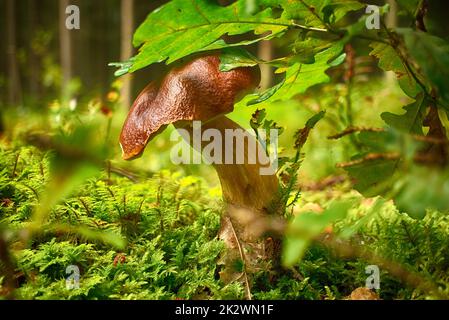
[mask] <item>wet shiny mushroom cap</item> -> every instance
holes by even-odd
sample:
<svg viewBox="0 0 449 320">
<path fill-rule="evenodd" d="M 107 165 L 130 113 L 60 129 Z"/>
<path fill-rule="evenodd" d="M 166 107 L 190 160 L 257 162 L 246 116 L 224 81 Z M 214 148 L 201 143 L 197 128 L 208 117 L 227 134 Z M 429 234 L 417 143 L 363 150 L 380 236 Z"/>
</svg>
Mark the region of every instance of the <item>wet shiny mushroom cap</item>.
<svg viewBox="0 0 449 320">
<path fill-rule="evenodd" d="M 133 104 L 121 132 L 120 139 L 124 159 L 131 159 L 140 155 L 148 142 L 168 125 L 181 121 L 189 121 L 198 120 L 205 121 L 233 111 L 234 103 L 242 96 L 256 87 L 260 80 L 260 72 L 258 67 L 250 68 L 244 67 L 225 72 L 219 71 L 219 55 L 210 55 L 194 59 L 182 66 L 172 69 L 159 83 L 155 82 L 150 83 L 140 94 Z"/>
</svg>

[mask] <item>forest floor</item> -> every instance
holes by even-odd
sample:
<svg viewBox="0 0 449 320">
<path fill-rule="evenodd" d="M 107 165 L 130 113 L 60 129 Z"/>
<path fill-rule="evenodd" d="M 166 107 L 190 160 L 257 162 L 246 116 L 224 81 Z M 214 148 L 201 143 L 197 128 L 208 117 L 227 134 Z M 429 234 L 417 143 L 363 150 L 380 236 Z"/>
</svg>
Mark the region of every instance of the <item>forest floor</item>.
<svg viewBox="0 0 449 320">
<path fill-rule="evenodd" d="M 52 154 L 29 146 L 14 146 L 2 144 L 0 148 L 0 228 L 3 242 L 8 243 L 11 272 L 0 277 L 0 290 L 4 293 L 12 291 L 7 286 L 9 276 L 17 288 L 12 293 L 17 299 L 244 299 L 244 288 L 239 282 L 224 285 L 219 279 L 219 260 L 224 248 L 223 243 L 217 239 L 222 209 L 219 189 L 210 187 L 199 178 L 183 175 L 177 172 L 161 171 L 151 177 L 137 181 L 106 171 L 77 187 L 44 214 L 40 208 L 46 194 Z M 319 243 L 311 244 L 301 262 L 274 278 L 263 271 L 256 273 L 251 291 L 254 299 L 345 299 L 357 288 L 364 287 L 367 278 L 366 267 L 373 264 L 372 257 L 379 256 L 380 288 L 376 292 L 381 299 L 423 299 L 437 297 L 429 291 L 437 285 L 441 295 L 449 295 L 449 244 L 446 240 L 449 229 L 449 217 L 436 212 L 428 212 L 424 219 L 416 220 L 399 212 L 391 202 L 384 202 L 373 211 L 377 199 L 364 199 L 344 182 L 337 179 L 335 184 L 309 188 L 303 192 L 298 207 L 321 207 L 333 199 L 342 197 L 359 199 L 361 204 L 344 219 L 326 231 L 331 234 L 344 230 L 343 240 L 369 251 L 372 256 L 359 257 L 356 252 L 332 250 Z M 66 280 L 73 275 L 73 270 L 79 271 L 79 287 L 67 286 Z"/>
</svg>

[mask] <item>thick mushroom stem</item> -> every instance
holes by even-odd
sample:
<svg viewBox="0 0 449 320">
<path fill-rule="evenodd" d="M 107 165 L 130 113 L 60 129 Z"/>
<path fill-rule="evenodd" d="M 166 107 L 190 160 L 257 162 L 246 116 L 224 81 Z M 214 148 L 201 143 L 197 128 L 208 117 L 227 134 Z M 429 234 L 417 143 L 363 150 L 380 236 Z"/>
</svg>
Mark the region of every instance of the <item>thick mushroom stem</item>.
<svg viewBox="0 0 449 320">
<path fill-rule="evenodd" d="M 266 248 L 264 239 L 260 238 L 262 231 L 261 222 L 268 219 L 258 219 L 269 214 L 282 212 L 279 199 L 278 182 L 264 149 L 257 140 L 237 124 L 223 115 L 233 111 L 235 101 L 246 92 L 253 90 L 261 80 L 259 68 L 240 67 L 227 72 L 219 71 L 220 58 L 217 54 L 194 58 L 183 65 L 175 67 L 159 81 L 150 83 L 141 93 L 132 106 L 121 132 L 120 139 L 124 159 L 130 159 L 141 155 L 147 143 L 169 124 L 174 124 L 188 141 L 190 145 L 213 163 L 219 176 L 227 209 L 222 222 L 222 227 L 219 235 L 225 242 L 228 249 L 224 257 L 225 270 L 220 274 L 225 282 L 244 277 L 247 290 L 247 297 L 250 298 L 248 274 L 259 269 L 269 269 L 262 261 L 277 262 L 278 246 L 279 241 L 271 241 L 270 249 Z M 213 132 L 213 147 L 210 154 L 201 151 L 211 144 L 200 138 Z M 244 267 L 242 271 L 233 271 L 232 267 L 238 265 L 236 259 L 241 259 Z M 200 130 L 195 129 L 195 121 L 203 121 Z"/>
<path fill-rule="evenodd" d="M 215 138 L 211 141 L 204 141 L 199 137 L 188 137 L 190 143 L 193 139 L 201 140 L 201 150 L 196 150 L 201 153 L 205 146 L 213 144 L 213 151 L 216 152 L 221 148 L 221 156 L 213 155 L 213 160 L 207 159 L 210 161 L 221 160 L 220 163 L 213 163 L 221 183 L 223 193 L 223 197 L 226 202 L 240 207 L 263 213 L 268 213 L 273 200 L 274 200 L 278 191 L 278 181 L 271 167 L 270 160 L 261 144 L 250 134 L 239 125 L 225 116 L 220 116 L 206 122 L 201 122 L 201 132 L 195 132 L 191 126 L 186 126 L 182 124 L 177 124 L 176 127 L 180 129 L 187 129 L 190 134 L 202 134 L 211 129 L 215 129 L 221 138 L 218 142 Z M 192 147 L 198 149 L 199 145 L 191 143 Z M 208 155 L 202 153 L 202 157 L 208 158 Z"/>
<path fill-rule="evenodd" d="M 192 126 L 185 123 L 176 123 L 176 128 L 192 147 L 201 153 L 203 157 L 207 159 L 209 155 L 204 154 L 203 150 L 210 144 L 214 144 L 214 152 L 221 152 L 221 157 L 213 154 L 214 161 L 221 158 L 221 163 L 213 163 L 221 183 L 224 201 L 226 205 L 226 212 L 222 219 L 222 224 L 219 236 L 226 243 L 228 251 L 224 264 L 228 266 L 233 265 L 231 260 L 242 259 L 248 274 L 267 266 L 260 261 L 268 262 L 278 255 L 278 248 L 274 249 L 274 241 L 267 247 L 266 239 L 261 238 L 254 225 L 261 216 L 279 213 L 279 187 L 278 180 L 271 166 L 270 160 L 261 144 L 250 134 L 235 122 L 224 116 L 220 116 L 201 124 L 201 130 L 195 130 Z M 215 135 L 213 141 L 204 141 L 201 137 L 213 128 L 221 138 L 218 142 Z M 228 270 L 220 274 L 225 281 L 231 281 L 239 276 L 238 272 Z M 196 139 L 201 139 L 201 144 L 192 142 Z M 250 297 L 249 291 L 246 296 Z"/>
</svg>

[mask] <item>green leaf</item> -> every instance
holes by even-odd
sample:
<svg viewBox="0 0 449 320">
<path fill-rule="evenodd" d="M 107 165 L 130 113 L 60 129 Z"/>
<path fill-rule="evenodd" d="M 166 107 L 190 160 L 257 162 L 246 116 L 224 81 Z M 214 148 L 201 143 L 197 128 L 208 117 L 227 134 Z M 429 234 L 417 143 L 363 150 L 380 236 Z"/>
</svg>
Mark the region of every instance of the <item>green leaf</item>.
<svg viewBox="0 0 449 320">
<path fill-rule="evenodd" d="M 360 3 L 359 1 L 349 0 L 332 0 L 328 5 L 323 8 L 323 14 L 324 21 L 328 23 L 333 24 L 340 22 L 341 19 L 345 17 L 347 13 L 361 9 L 365 7 L 365 4 Z"/>
<path fill-rule="evenodd" d="M 302 63 L 310 64 L 315 62 L 315 55 L 320 52 L 332 46 L 332 43 L 328 40 L 324 39 L 310 38 L 310 37 L 302 41 L 296 40 L 293 46 L 293 51 L 295 55 L 292 60 L 296 62 L 296 61 Z"/>
<path fill-rule="evenodd" d="M 399 84 L 404 92 L 410 97 L 414 98 L 421 90 L 411 74 L 402 61 L 395 50 L 390 45 L 380 42 L 376 42 L 369 45 L 374 49 L 369 54 L 379 59 L 379 67 L 385 71 L 391 71 L 395 72 L 398 79 Z"/>
<path fill-rule="evenodd" d="M 389 159 L 380 157 L 368 160 L 345 167 L 345 169 L 354 181 L 354 188 L 366 197 L 381 195 L 391 187 L 392 179 L 398 168 L 399 160 L 395 159 Z M 397 152 L 398 144 L 398 135 L 393 131 L 388 131 L 384 132 L 362 132 L 357 136 L 360 143 L 363 147 L 363 151 L 352 158 L 352 160 L 357 160 L 364 157 L 369 153 L 374 154 L 384 154 L 390 152 Z"/>
<path fill-rule="evenodd" d="M 80 235 L 92 241 L 100 241 L 106 244 L 113 246 L 118 249 L 123 250 L 126 245 L 126 240 L 119 235 L 110 231 L 100 231 L 91 229 L 84 226 L 73 226 L 66 224 L 55 223 L 51 224 L 45 228 L 46 231 L 50 230 L 54 232 L 71 233 Z"/>
<path fill-rule="evenodd" d="M 263 122 L 266 116 L 266 110 L 264 109 L 260 109 L 262 110 L 257 109 L 253 114 L 251 119 L 250 120 L 250 124 L 251 128 L 255 130 L 259 129 Z"/>
<path fill-rule="evenodd" d="M 324 116 L 326 112 L 325 111 L 321 111 L 310 118 L 306 121 L 305 127 L 299 130 L 298 131 L 295 136 L 295 149 L 299 150 L 303 147 L 306 142 L 310 132 L 315 126 Z"/>
<path fill-rule="evenodd" d="M 420 94 L 415 102 L 408 105 L 403 108 L 406 112 L 405 114 L 399 115 L 394 114 L 389 112 L 385 112 L 381 114 L 381 118 L 390 126 L 398 130 L 408 133 L 414 134 L 423 135 L 423 129 L 422 131 L 423 121 L 425 116 L 425 112 L 427 108 L 427 102 L 423 94 Z"/>
<path fill-rule="evenodd" d="M 399 8 L 406 12 L 409 16 L 414 18 L 415 16 L 416 11 L 421 1 L 422 0 L 396 0 L 399 6 Z"/>
<path fill-rule="evenodd" d="M 359 232 L 361 228 L 365 226 L 369 223 L 372 222 L 375 217 L 382 209 L 386 203 L 386 200 L 380 197 L 375 200 L 375 203 L 366 211 L 362 217 L 357 216 L 357 220 L 353 223 L 344 226 L 338 233 L 339 237 L 345 239 L 349 239 L 353 236 L 358 232 Z"/>
<path fill-rule="evenodd" d="M 336 61 L 341 62 L 342 60 L 338 58 L 343 48 L 343 42 L 339 42 L 322 52 L 318 53 L 315 57 L 315 63 L 311 64 L 294 63 L 291 67 L 277 69 L 276 73 L 285 73 L 285 79 L 280 86 L 280 84 L 260 94 L 258 98 L 249 102 L 252 104 L 258 103 L 266 100 L 273 101 L 290 99 L 296 95 L 303 93 L 309 88 L 314 85 L 326 82 L 330 79 L 326 72 Z"/>
<path fill-rule="evenodd" d="M 447 200 L 449 197 L 449 173 L 447 170 L 443 171 L 433 168 L 426 168 L 414 166 L 407 175 L 404 175 L 396 184 L 399 191 L 395 198 L 395 203 L 400 210 L 407 213 L 416 218 L 422 218 L 425 214 L 427 210 L 438 210 L 444 212 L 449 211 L 449 203 Z"/>
<path fill-rule="evenodd" d="M 245 50 L 241 48 L 224 48 L 220 56 L 220 62 L 219 71 L 226 72 L 236 68 L 243 67 L 251 67 L 256 65 L 262 62 Z"/>
<path fill-rule="evenodd" d="M 366 27 L 367 16 L 371 14 L 366 13 L 360 17 L 355 23 L 350 24 L 344 28 L 347 32 L 346 36 L 344 37 L 349 40 L 353 37 L 359 35 L 366 36 L 364 37 L 377 38 L 378 36 L 378 30 L 374 29 L 369 30 Z M 389 12 L 390 8 L 389 4 L 385 4 L 384 6 L 379 6 L 379 11 L 380 17 L 382 17 L 387 13 Z"/>
<path fill-rule="evenodd" d="M 286 237 L 284 242 L 284 246 L 282 260 L 283 265 L 287 267 L 292 266 L 296 263 L 302 259 L 306 250 L 311 241 L 300 238 L 292 237 Z"/>
<path fill-rule="evenodd" d="M 212 44 L 214 49 L 230 46 L 224 42 L 216 42 L 223 34 L 236 35 L 253 31 L 257 36 L 269 32 L 273 35 L 280 33 L 290 26 L 291 22 L 282 18 L 274 18 L 271 9 L 267 9 L 252 15 L 247 11 L 246 1 L 240 0 L 226 7 L 218 5 L 215 1 L 197 0 L 174 0 L 152 12 L 137 30 L 134 36 L 133 44 L 137 47 L 143 45 L 130 70 L 132 72 L 157 62 L 164 61 L 168 64 L 191 54 L 202 50 Z"/>
<path fill-rule="evenodd" d="M 355 181 L 354 188 L 366 197 L 372 197 L 383 193 L 387 189 L 389 189 L 390 184 L 385 185 L 393 175 L 397 167 L 397 160 L 390 160 L 378 159 L 351 166 L 346 168 L 345 169 Z"/>
<path fill-rule="evenodd" d="M 324 115 L 325 115 L 326 111 L 320 111 L 320 112 L 316 114 L 307 120 L 305 127 L 309 129 L 313 129 L 318 122 L 322 119 L 323 119 Z"/>
<path fill-rule="evenodd" d="M 283 86 L 285 82 L 285 78 L 280 82 L 274 86 L 268 89 L 259 95 L 254 95 L 258 97 L 257 98 L 249 100 L 246 104 L 248 106 L 260 103 L 267 100 L 272 96 Z"/>
<path fill-rule="evenodd" d="M 293 266 L 296 262 L 302 258 L 309 243 L 325 229 L 330 224 L 345 218 L 349 210 L 353 205 L 352 201 L 333 201 L 323 213 L 309 212 L 302 213 L 296 216 L 287 229 L 287 234 L 282 257 L 283 266 L 289 267 Z"/>
<path fill-rule="evenodd" d="M 364 5 L 357 1 L 347 0 L 306 0 L 290 1 L 286 0 L 281 2 L 281 5 L 284 9 L 284 17 L 287 19 L 293 19 L 298 20 L 308 26 L 322 28 L 326 27 L 327 24 L 334 24 L 340 21 L 348 12 L 360 9 L 364 7 Z"/>
<path fill-rule="evenodd" d="M 255 39 L 251 40 L 244 40 L 239 42 L 233 43 L 226 43 L 223 39 L 219 39 L 203 48 L 198 51 L 209 51 L 216 50 L 224 48 L 229 48 L 241 46 L 247 46 L 263 40 L 269 40 L 275 37 L 277 37 L 283 34 L 283 32 L 279 32 L 279 33 L 272 34 L 270 33 Z"/>
<path fill-rule="evenodd" d="M 341 54 L 329 63 L 329 67 L 335 67 L 341 64 L 345 61 L 346 57 L 346 53 L 343 53 Z"/>
<path fill-rule="evenodd" d="M 117 62 L 109 63 L 108 66 L 116 67 L 119 68 L 119 69 L 115 71 L 114 75 L 117 77 L 121 76 L 128 73 L 130 70 L 133 64 L 135 59 L 133 58 L 123 62 Z"/>
<path fill-rule="evenodd" d="M 410 55 L 418 64 L 424 76 L 429 79 L 435 89 L 447 106 L 449 106 L 449 43 L 445 40 L 427 33 L 410 29 L 396 29 L 399 34 L 403 35 L 405 43 Z"/>
</svg>

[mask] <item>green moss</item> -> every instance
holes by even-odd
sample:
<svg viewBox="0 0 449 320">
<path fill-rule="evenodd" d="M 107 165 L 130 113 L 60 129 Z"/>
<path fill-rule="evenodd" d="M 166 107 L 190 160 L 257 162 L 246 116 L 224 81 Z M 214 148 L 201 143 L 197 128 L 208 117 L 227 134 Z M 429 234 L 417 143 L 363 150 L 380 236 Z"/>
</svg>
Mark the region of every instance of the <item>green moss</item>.
<svg viewBox="0 0 449 320">
<path fill-rule="evenodd" d="M 108 176 L 106 172 L 95 178 L 90 179 L 53 207 L 47 219 L 29 239 L 26 234 L 34 211 L 46 190 L 45 185 L 50 181 L 49 166 L 49 155 L 31 147 L 12 149 L 3 147 L 0 156 L 3 167 L 0 172 L 0 223 L 3 236 L 8 239 L 9 249 L 15 261 L 15 274 L 20 287 L 14 292 L 17 298 L 26 299 L 243 299 L 243 287 L 238 282 L 225 285 L 220 282 L 218 260 L 224 246 L 217 238 L 222 208 L 220 197 L 207 190 L 205 183 L 197 178 L 166 171 L 162 171 L 150 178 L 135 182 L 117 175 Z M 347 218 L 334 226 L 335 235 L 341 233 L 351 242 L 360 244 L 386 259 L 400 263 L 406 268 L 438 284 L 442 291 L 448 292 L 449 244 L 447 237 L 449 230 L 449 218 L 437 212 L 429 212 L 423 220 L 417 220 L 398 212 L 389 201 L 374 213 L 368 210 L 362 197 L 347 190 L 346 184 L 332 196 L 360 199 L 360 205 L 352 210 Z M 357 287 L 364 286 L 366 277 L 365 269 L 369 262 L 357 257 L 342 258 L 316 242 L 307 251 L 303 260 L 292 269 L 275 275 L 262 271 L 255 276 L 252 292 L 256 299 L 343 299 Z M 381 269 L 381 288 L 378 292 L 383 299 L 422 299 L 430 297 L 427 292 L 410 286 Z M 66 289 L 66 267 L 76 265 L 80 271 L 80 289 Z M 309 200 L 326 205 L 329 201 L 329 192 L 305 192 L 301 200 L 303 204 Z M 121 249 L 112 239 L 123 239 L 125 244 Z M 56 225 L 71 225 L 72 229 L 57 229 Z"/>
</svg>

